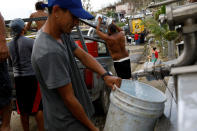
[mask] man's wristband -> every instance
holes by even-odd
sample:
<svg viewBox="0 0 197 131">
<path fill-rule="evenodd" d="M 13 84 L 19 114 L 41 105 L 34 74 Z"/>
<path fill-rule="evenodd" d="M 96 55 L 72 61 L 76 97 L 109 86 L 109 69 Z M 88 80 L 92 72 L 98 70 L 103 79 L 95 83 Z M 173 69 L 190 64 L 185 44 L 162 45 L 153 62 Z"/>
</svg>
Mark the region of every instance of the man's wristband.
<svg viewBox="0 0 197 131">
<path fill-rule="evenodd" d="M 104 77 L 107 76 L 112 76 L 114 75 L 110 72 L 108 71 L 102 75 L 101 76 L 101 77 L 104 81 Z"/>
</svg>

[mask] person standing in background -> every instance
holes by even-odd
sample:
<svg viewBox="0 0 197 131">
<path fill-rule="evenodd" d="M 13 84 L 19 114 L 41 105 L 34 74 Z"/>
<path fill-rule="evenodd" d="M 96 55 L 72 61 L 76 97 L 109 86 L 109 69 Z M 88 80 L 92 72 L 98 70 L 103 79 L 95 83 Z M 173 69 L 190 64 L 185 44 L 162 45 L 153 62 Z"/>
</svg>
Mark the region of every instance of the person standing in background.
<svg viewBox="0 0 197 131">
<path fill-rule="evenodd" d="M 99 16 L 98 23 L 96 30 L 97 35 L 102 39 L 106 41 L 106 44 L 109 50 L 109 51 L 114 63 L 114 67 L 119 78 L 120 77 L 123 79 L 130 79 L 131 77 L 131 67 L 129 54 L 127 50 L 126 49 L 125 45 L 126 41 L 125 39 L 125 35 L 124 31 L 113 22 L 108 27 L 108 34 L 106 34 L 100 31 L 100 28 L 102 20 Z"/>
<path fill-rule="evenodd" d="M 134 34 L 135 45 L 139 44 L 138 43 L 139 38 L 139 34 L 137 33 Z"/>
<path fill-rule="evenodd" d="M 35 6 L 36 12 L 32 13 L 30 16 L 30 18 L 42 17 L 46 17 L 49 15 L 45 12 L 45 8 L 42 6 L 44 3 L 40 1 L 36 3 Z M 35 28 L 37 31 L 43 26 L 46 21 L 44 20 L 40 21 L 36 21 L 36 28 Z M 25 32 L 26 31 L 31 29 L 32 21 L 30 23 L 29 21 L 25 28 Z"/>
<path fill-rule="evenodd" d="M 158 59 L 158 51 L 156 49 L 158 48 L 154 47 L 153 47 L 151 52 L 151 56 L 148 56 L 149 60 L 150 58 L 152 63 L 153 61 L 154 65 L 155 63 Z"/>
<path fill-rule="evenodd" d="M 11 104 L 12 95 L 11 90 L 11 85 L 9 76 L 8 72 L 6 59 L 9 57 L 8 49 L 6 45 L 6 36 L 5 25 L 4 20 L 0 12 L 0 114 L 2 118 L 2 124 L 0 130 L 1 131 L 11 131 L 10 127 L 11 111 L 12 111 Z"/>
<path fill-rule="evenodd" d="M 21 121 L 24 131 L 29 131 L 29 117 L 31 114 L 35 115 L 36 120 L 38 127 L 38 131 L 44 131 L 44 123 L 42 109 L 41 97 L 40 88 L 38 87 L 38 83 L 33 70 L 31 62 L 31 57 L 34 40 L 30 38 L 25 37 L 24 34 L 24 27 L 25 25 L 23 20 L 18 18 L 19 19 L 15 19 L 10 22 L 11 34 L 14 38 L 7 44 L 9 49 L 11 61 L 12 61 L 13 71 L 14 75 L 16 92 L 18 114 L 19 112 L 20 114 Z"/>
</svg>

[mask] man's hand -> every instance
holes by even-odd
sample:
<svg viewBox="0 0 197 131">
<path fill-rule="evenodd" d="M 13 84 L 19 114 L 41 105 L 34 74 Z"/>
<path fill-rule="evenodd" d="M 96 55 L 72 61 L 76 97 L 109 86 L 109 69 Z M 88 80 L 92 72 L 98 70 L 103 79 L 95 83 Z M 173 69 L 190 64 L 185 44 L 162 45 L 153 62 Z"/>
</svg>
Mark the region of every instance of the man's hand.
<svg viewBox="0 0 197 131">
<path fill-rule="evenodd" d="M 102 18 L 100 16 L 98 19 L 99 24 L 101 24 L 102 20 Z"/>
<path fill-rule="evenodd" d="M 94 129 L 91 129 L 91 131 L 100 131 L 99 128 L 95 127 Z"/>
<path fill-rule="evenodd" d="M 4 61 L 9 57 L 8 48 L 5 44 L 1 43 L 0 44 L 0 62 Z"/>
<path fill-rule="evenodd" d="M 113 85 L 116 85 L 119 89 L 121 84 L 122 79 L 118 77 L 114 76 L 105 76 L 104 79 L 106 85 L 113 90 L 115 90 L 115 86 Z"/>
</svg>

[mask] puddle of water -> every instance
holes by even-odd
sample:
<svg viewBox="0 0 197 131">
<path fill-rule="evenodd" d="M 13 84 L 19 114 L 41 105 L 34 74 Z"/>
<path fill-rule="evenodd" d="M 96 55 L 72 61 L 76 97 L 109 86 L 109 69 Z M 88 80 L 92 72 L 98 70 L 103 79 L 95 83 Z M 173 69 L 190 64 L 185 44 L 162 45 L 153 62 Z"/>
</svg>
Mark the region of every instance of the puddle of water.
<svg viewBox="0 0 197 131">
<path fill-rule="evenodd" d="M 165 98 L 162 92 L 158 90 L 153 87 L 150 86 L 142 83 L 140 83 L 137 81 L 127 80 L 123 79 L 122 82 L 120 89 L 121 90 L 127 93 L 132 96 L 136 97 L 136 98 L 151 102 L 161 102 L 165 101 Z"/>
</svg>

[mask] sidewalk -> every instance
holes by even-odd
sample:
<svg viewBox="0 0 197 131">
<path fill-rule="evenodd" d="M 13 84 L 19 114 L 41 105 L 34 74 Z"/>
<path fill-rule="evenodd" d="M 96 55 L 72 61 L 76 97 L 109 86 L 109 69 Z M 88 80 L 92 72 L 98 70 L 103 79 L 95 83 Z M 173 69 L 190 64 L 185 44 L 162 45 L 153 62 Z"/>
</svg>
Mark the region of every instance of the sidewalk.
<svg viewBox="0 0 197 131">
<path fill-rule="evenodd" d="M 13 111 L 11 117 L 11 124 L 10 122 L 11 127 L 11 131 L 23 131 L 20 119 L 20 115 L 18 115 L 16 111 Z M 35 117 L 31 116 L 30 117 L 29 123 L 30 127 L 30 131 L 37 131 L 38 130 L 37 127 L 35 119 Z"/>
</svg>

